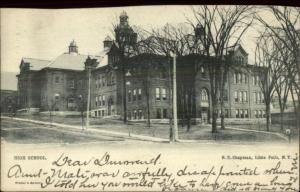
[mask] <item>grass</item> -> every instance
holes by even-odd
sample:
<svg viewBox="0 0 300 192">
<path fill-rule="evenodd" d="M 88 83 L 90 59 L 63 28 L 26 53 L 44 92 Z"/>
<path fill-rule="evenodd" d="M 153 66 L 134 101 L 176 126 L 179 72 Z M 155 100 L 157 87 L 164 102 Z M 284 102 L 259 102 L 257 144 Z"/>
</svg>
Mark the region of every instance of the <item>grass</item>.
<svg viewBox="0 0 300 192">
<path fill-rule="evenodd" d="M 211 131 L 211 125 L 193 125 L 188 133 L 185 128 L 179 127 L 179 138 L 189 140 L 208 140 L 241 141 L 257 141 L 261 142 L 266 141 L 279 141 L 284 140 L 273 134 L 249 132 L 234 130 L 218 130 L 218 133 L 212 134 Z M 90 127 L 93 128 L 104 130 L 120 132 L 140 135 L 151 136 L 168 139 L 169 138 L 170 128 L 168 124 L 152 124 L 150 128 L 144 123 L 134 123 L 130 122 L 125 125 L 121 120 L 90 118 Z M 81 126 L 81 118 L 77 117 L 65 116 L 67 117 L 59 116 L 53 116 L 52 122 Z M 260 130 L 265 131 L 263 125 L 229 125 L 227 126 L 245 129 Z M 20 118 L 26 118 L 43 121 L 50 122 L 50 117 L 43 115 L 35 115 L 31 116 L 23 116 Z M 273 131 L 278 131 L 278 126 L 272 126 L 271 129 Z M 298 135 L 296 131 L 293 132 L 294 138 Z"/>
<path fill-rule="evenodd" d="M 16 121 L 12 121 L 5 119 L 1 119 L 1 137 L 5 139 L 6 141 L 14 143 L 26 144 L 37 143 L 37 144 L 44 143 L 86 143 L 90 142 L 109 141 L 118 141 L 121 139 L 111 137 L 103 136 L 98 136 L 96 137 L 92 135 L 88 135 L 81 133 L 62 130 L 50 129 L 42 129 L 40 125 L 33 123 Z"/>
<path fill-rule="evenodd" d="M 53 130 L 50 130 L 35 128 L 32 129 L 26 129 L 26 131 L 23 130 L 25 129 L 5 130 L 1 130 L 1 134 L 4 139 L 10 142 L 26 144 L 31 143 L 43 143 L 73 143 L 90 142 L 94 142 L 98 140 L 95 138 L 88 138 L 84 136 L 81 136 L 69 133 L 61 132 Z"/>
</svg>

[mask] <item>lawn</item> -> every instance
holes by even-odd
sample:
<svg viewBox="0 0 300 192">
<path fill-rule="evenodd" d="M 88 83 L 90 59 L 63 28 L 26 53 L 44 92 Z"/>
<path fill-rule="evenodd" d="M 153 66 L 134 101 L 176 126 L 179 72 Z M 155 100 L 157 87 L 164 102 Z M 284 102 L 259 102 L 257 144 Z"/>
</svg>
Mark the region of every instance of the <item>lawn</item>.
<svg viewBox="0 0 300 192">
<path fill-rule="evenodd" d="M 52 128 L 37 124 L 28 122 L 23 122 L 6 119 L 1 119 L 1 137 L 10 142 L 15 143 L 27 144 L 36 143 L 84 143 L 104 141 L 118 141 L 122 139 L 118 138 L 105 136 L 101 136 L 97 135 L 97 137 L 93 135 L 89 135 L 79 132 L 61 130 L 54 127 Z"/>
<path fill-rule="evenodd" d="M 185 128 L 179 126 L 179 139 L 190 140 L 208 140 L 241 141 L 251 142 L 254 141 L 258 142 L 273 141 L 281 141 L 286 142 L 285 140 L 273 134 L 262 133 L 252 132 L 233 130 L 218 130 L 218 133 L 212 134 L 211 131 L 211 124 L 205 125 L 193 125 L 188 133 Z M 167 124 L 151 124 L 151 128 L 147 127 L 145 123 L 135 123 L 131 122 L 124 124 L 121 120 L 109 119 L 90 118 L 90 127 L 92 128 L 104 130 L 120 132 L 140 135 L 151 136 L 168 139 L 169 137 L 170 131 L 170 126 Z M 82 122 L 80 117 L 74 117 L 70 116 L 65 117 L 61 116 L 53 116 L 52 122 L 61 123 L 80 126 Z M 245 129 L 253 129 L 258 130 L 265 131 L 263 123 L 262 125 L 228 125 L 229 127 L 233 127 Z M 50 117 L 43 115 L 35 115 L 31 116 L 23 116 L 20 118 L 26 118 L 43 121 L 50 122 Z M 277 131 L 279 126 L 274 126 Z M 298 137 L 294 133 L 294 139 Z M 271 130 L 275 131 L 272 126 Z"/>
</svg>

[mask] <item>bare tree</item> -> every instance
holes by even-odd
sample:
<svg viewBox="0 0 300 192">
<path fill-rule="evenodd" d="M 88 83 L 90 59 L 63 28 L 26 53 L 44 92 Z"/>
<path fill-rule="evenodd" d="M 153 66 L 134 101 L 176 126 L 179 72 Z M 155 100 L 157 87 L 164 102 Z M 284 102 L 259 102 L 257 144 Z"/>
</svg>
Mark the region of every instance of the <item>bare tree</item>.
<svg viewBox="0 0 300 192">
<path fill-rule="evenodd" d="M 265 107 L 266 107 L 266 119 L 267 131 L 269 131 L 271 114 L 270 110 L 270 106 L 276 86 L 276 84 L 280 82 L 280 78 L 282 74 L 284 66 L 277 56 L 279 51 L 275 44 L 276 43 L 269 34 L 267 30 L 260 35 L 257 40 L 255 55 L 255 64 L 260 68 L 255 72 L 255 75 L 259 74 L 259 85 L 263 94 Z"/>
<path fill-rule="evenodd" d="M 213 133 L 217 132 L 217 124 L 216 126 L 217 116 L 218 102 L 220 99 L 221 109 L 221 128 L 224 129 L 224 89 L 228 73 L 228 68 L 227 64 L 231 64 L 225 60 L 228 53 L 229 47 L 236 47 L 243 35 L 252 24 L 253 20 L 254 12 L 251 6 L 205 6 L 192 7 L 194 17 L 187 19 L 196 32 L 197 39 L 201 42 L 202 53 L 206 56 L 205 64 L 208 66 L 208 70 L 210 82 L 210 93 L 212 108 L 212 131 Z"/>
<path fill-rule="evenodd" d="M 282 65 L 282 69 L 279 75 L 278 79 L 275 83 L 275 90 L 277 94 L 279 107 L 280 109 L 280 123 L 281 131 L 283 131 L 283 118 L 284 112 L 287 106 L 288 95 L 289 95 L 291 90 L 292 84 L 289 77 L 292 73 L 291 68 L 287 67 L 293 65 L 290 63 L 294 61 L 291 58 L 290 53 L 280 41 L 276 43 L 276 47 L 279 48 L 276 57 L 277 55 L 277 59 L 281 64 L 279 65 Z"/>
<path fill-rule="evenodd" d="M 162 29 L 152 29 L 152 36 L 154 40 L 152 46 L 156 53 L 165 57 L 170 58 L 170 52 L 175 53 L 177 58 L 177 102 L 179 117 L 181 121 L 182 126 L 187 125 L 187 131 L 190 131 L 191 124 L 191 120 L 195 115 L 195 79 L 199 66 L 197 62 L 196 55 L 191 55 L 195 53 L 197 46 L 193 45 L 196 44 L 195 37 L 192 33 L 192 28 L 185 24 L 180 24 L 176 26 L 170 24 L 166 24 Z M 170 72 L 169 77 L 170 84 L 169 87 L 169 92 L 172 92 L 171 87 L 172 87 L 171 74 Z M 172 71 L 171 59 L 170 61 L 169 71 Z M 170 107 L 170 117 L 172 110 Z"/>
<path fill-rule="evenodd" d="M 142 86 L 146 97 L 147 119 L 146 125 L 149 129 L 151 126 L 151 117 L 150 104 L 151 84 L 150 86 L 151 80 L 151 73 L 154 62 L 154 57 L 155 53 L 152 47 L 152 42 L 150 37 L 149 39 L 149 32 L 146 31 L 141 28 L 136 28 L 136 30 L 139 36 L 139 38 L 138 42 L 134 48 L 134 56 L 136 56 L 139 65 L 138 66 L 138 70 L 136 76 L 138 80 L 142 81 Z M 155 135 L 155 130 L 153 130 L 153 135 Z"/>
<path fill-rule="evenodd" d="M 295 111 L 297 115 L 296 119 L 297 121 L 297 127 L 299 127 L 300 111 L 299 109 L 300 105 L 300 89 L 299 85 L 300 69 L 300 15 L 300 8 L 296 7 L 269 6 L 267 9 L 273 17 L 273 22 L 268 22 L 262 17 L 258 15 L 257 18 L 264 26 L 266 28 L 270 31 L 270 36 L 277 39 L 284 47 L 286 49 L 290 52 L 290 57 L 292 58 L 292 62 L 289 62 L 287 67 L 285 68 L 289 69 L 288 78 L 292 86 L 291 90 Z M 297 99 L 294 98 L 296 94 Z"/>
</svg>

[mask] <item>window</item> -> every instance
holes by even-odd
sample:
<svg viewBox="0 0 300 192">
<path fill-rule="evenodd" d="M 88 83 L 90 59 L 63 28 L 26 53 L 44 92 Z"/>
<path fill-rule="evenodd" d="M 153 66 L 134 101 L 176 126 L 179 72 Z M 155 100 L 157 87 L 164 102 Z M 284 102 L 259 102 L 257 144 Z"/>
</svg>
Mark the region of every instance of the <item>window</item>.
<svg viewBox="0 0 300 192">
<path fill-rule="evenodd" d="M 97 106 L 98 98 L 96 95 L 95 100 L 95 106 Z"/>
<path fill-rule="evenodd" d="M 131 102 L 131 98 L 132 94 L 131 95 L 131 90 L 128 90 L 128 102 Z"/>
<path fill-rule="evenodd" d="M 239 96 L 238 101 L 241 102 L 243 101 L 243 99 L 242 96 L 243 98 L 242 91 L 239 91 Z"/>
<path fill-rule="evenodd" d="M 202 75 L 205 75 L 205 71 L 203 66 L 201 66 L 200 69 Z"/>
<path fill-rule="evenodd" d="M 59 100 L 59 96 L 60 96 L 57 92 L 55 95 L 55 100 Z"/>
<path fill-rule="evenodd" d="M 254 81 L 254 85 L 258 85 L 260 80 L 259 78 L 260 77 L 256 75 L 254 78 L 255 78 Z"/>
<path fill-rule="evenodd" d="M 161 109 L 157 109 L 156 112 L 156 117 L 157 119 L 161 119 Z"/>
<path fill-rule="evenodd" d="M 235 83 L 240 83 L 241 76 L 240 73 L 237 73 L 237 81 L 236 79 L 237 82 Z"/>
<path fill-rule="evenodd" d="M 68 101 L 68 103 L 73 103 L 74 104 L 75 103 L 74 98 L 69 98 Z"/>
<path fill-rule="evenodd" d="M 243 94 L 243 102 L 247 102 L 247 91 L 244 91 Z"/>
<path fill-rule="evenodd" d="M 97 117 L 97 111 L 94 111 L 94 116 Z"/>
<path fill-rule="evenodd" d="M 266 118 L 264 117 L 266 117 L 265 110 L 263 110 L 262 113 L 262 117 Z"/>
<path fill-rule="evenodd" d="M 97 103 L 97 105 L 101 106 L 102 104 L 102 96 L 98 96 Z M 96 96 L 96 98 L 97 98 L 97 97 Z"/>
<path fill-rule="evenodd" d="M 246 73 L 244 76 L 244 81 L 247 85 L 248 81 L 248 77 Z"/>
<path fill-rule="evenodd" d="M 242 83 L 243 83 L 244 74 L 242 73 L 241 72 L 239 82 Z"/>
<path fill-rule="evenodd" d="M 99 89 L 102 85 L 102 81 L 101 76 L 97 77 L 99 78 L 98 81 L 98 87 Z"/>
<path fill-rule="evenodd" d="M 82 80 L 79 80 L 78 83 L 78 88 L 82 88 Z"/>
<path fill-rule="evenodd" d="M 236 118 L 239 118 L 239 109 L 236 109 Z"/>
<path fill-rule="evenodd" d="M 244 113 L 242 109 L 238 111 L 240 111 L 240 117 L 243 118 L 244 118 Z"/>
<path fill-rule="evenodd" d="M 141 109 L 139 109 L 138 112 L 138 119 L 143 119 L 143 113 Z"/>
<path fill-rule="evenodd" d="M 167 109 L 163 109 L 163 117 L 164 119 L 168 118 L 168 116 Z"/>
<path fill-rule="evenodd" d="M 73 80 L 69 80 L 68 83 L 68 87 L 71 88 L 75 88 L 75 81 Z"/>
<path fill-rule="evenodd" d="M 102 116 L 105 116 L 105 110 L 102 110 Z"/>
<path fill-rule="evenodd" d="M 98 84 L 99 82 L 96 76 L 95 81 L 95 87 L 98 88 Z"/>
<path fill-rule="evenodd" d="M 105 95 L 103 95 L 102 98 L 102 104 L 104 107 L 106 100 L 105 102 L 106 98 L 105 100 Z"/>
<path fill-rule="evenodd" d="M 102 111 L 98 110 L 98 116 L 101 117 L 101 112 Z"/>
<path fill-rule="evenodd" d="M 206 89 L 202 89 L 201 92 L 201 101 L 208 101 L 208 95 Z"/>
<path fill-rule="evenodd" d="M 259 110 L 259 114 L 258 117 L 261 118 L 262 116 L 262 110 Z"/>
<path fill-rule="evenodd" d="M 106 81 L 108 86 L 111 85 L 111 73 L 108 73 L 106 77 Z"/>
<path fill-rule="evenodd" d="M 166 89 L 164 88 L 162 88 L 162 100 L 167 100 Z"/>
<path fill-rule="evenodd" d="M 133 113 L 133 119 L 137 119 L 137 110 L 134 110 Z"/>
<path fill-rule="evenodd" d="M 235 85 L 237 82 L 237 76 L 235 72 L 234 74 L 234 77 L 233 77 Z"/>
<path fill-rule="evenodd" d="M 131 100 L 136 101 L 137 98 L 136 93 L 136 89 L 134 89 L 133 92 L 133 99 Z"/>
<path fill-rule="evenodd" d="M 244 112 L 244 117 L 247 118 L 248 118 L 248 109 L 245 109 Z"/>
<path fill-rule="evenodd" d="M 238 92 L 236 90 L 234 93 L 235 102 L 238 102 Z"/>
<path fill-rule="evenodd" d="M 259 103 L 263 102 L 262 101 L 262 93 L 260 91 L 258 97 L 259 95 Z"/>
<path fill-rule="evenodd" d="M 113 73 L 111 73 L 111 84 L 113 85 L 115 82 L 115 77 Z"/>
<path fill-rule="evenodd" d="M 102 76 L 102 86 L 105 86 L 105 78 L 106 77 Z"/>
<path fill-rule="evenodd" d="M 142 100 L 142 91 L 139 87 L 138 92 L 138 100 Z"/>
<path fill-rule="evenodd" d="M 255 103 L 258 103 L 258 93 L 256 92 L 254 92 L 254 97 Z"/>
<path fill-rule="evenodd" d="M 159 101 L 160 99 L 160 88 L 156 88 L 155 94 L 156 96 L 156 100 Z"/>
<path fill-rule="evenodd" d="M 55 79 L 55 83 L 59 83 L 59 76 L 56 76 Z"/>
</svg>

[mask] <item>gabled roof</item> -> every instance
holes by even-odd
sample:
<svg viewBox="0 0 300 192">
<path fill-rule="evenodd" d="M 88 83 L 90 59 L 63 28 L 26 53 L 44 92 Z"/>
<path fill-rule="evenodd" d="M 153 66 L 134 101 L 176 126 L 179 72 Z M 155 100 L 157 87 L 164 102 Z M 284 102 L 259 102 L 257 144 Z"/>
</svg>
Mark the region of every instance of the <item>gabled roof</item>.
<svg viewBox="0 0 300 192">
<path fill-rule="evenodd" d="M 242 46 L 241 44 L 236 45 L 238 46 L 233 46 L 228 48 L 229 51 L 235 51 L 233 52 L 240 51 L 241 51 L 242 54 L 247 55 L 248 55 L 248 54 Z"/>
<path fill-rule="evenodd" d="M 36 59 L 32 58 L 22 58 L 22 62 L 25 63 L 29 63 L 30 67 L 30 70 L 40 70 L 47 66 L 50 62 L 49 60 Z"/>
<path fill-rule="evenodd" d="M 75 54 L 63 53 L 51 62 L 46 66 L 44 67 L 51 68 L 55 68 L 73 70 L 84 70 L 85 65 L 84 64 L 88 56 L 89 55 Z M 90 55 L 91 58 L 95 58 L 99 61 L 97 62 L 101 62 L 101 57 L 97 56 L 92 56 Z"/>
</svg>

